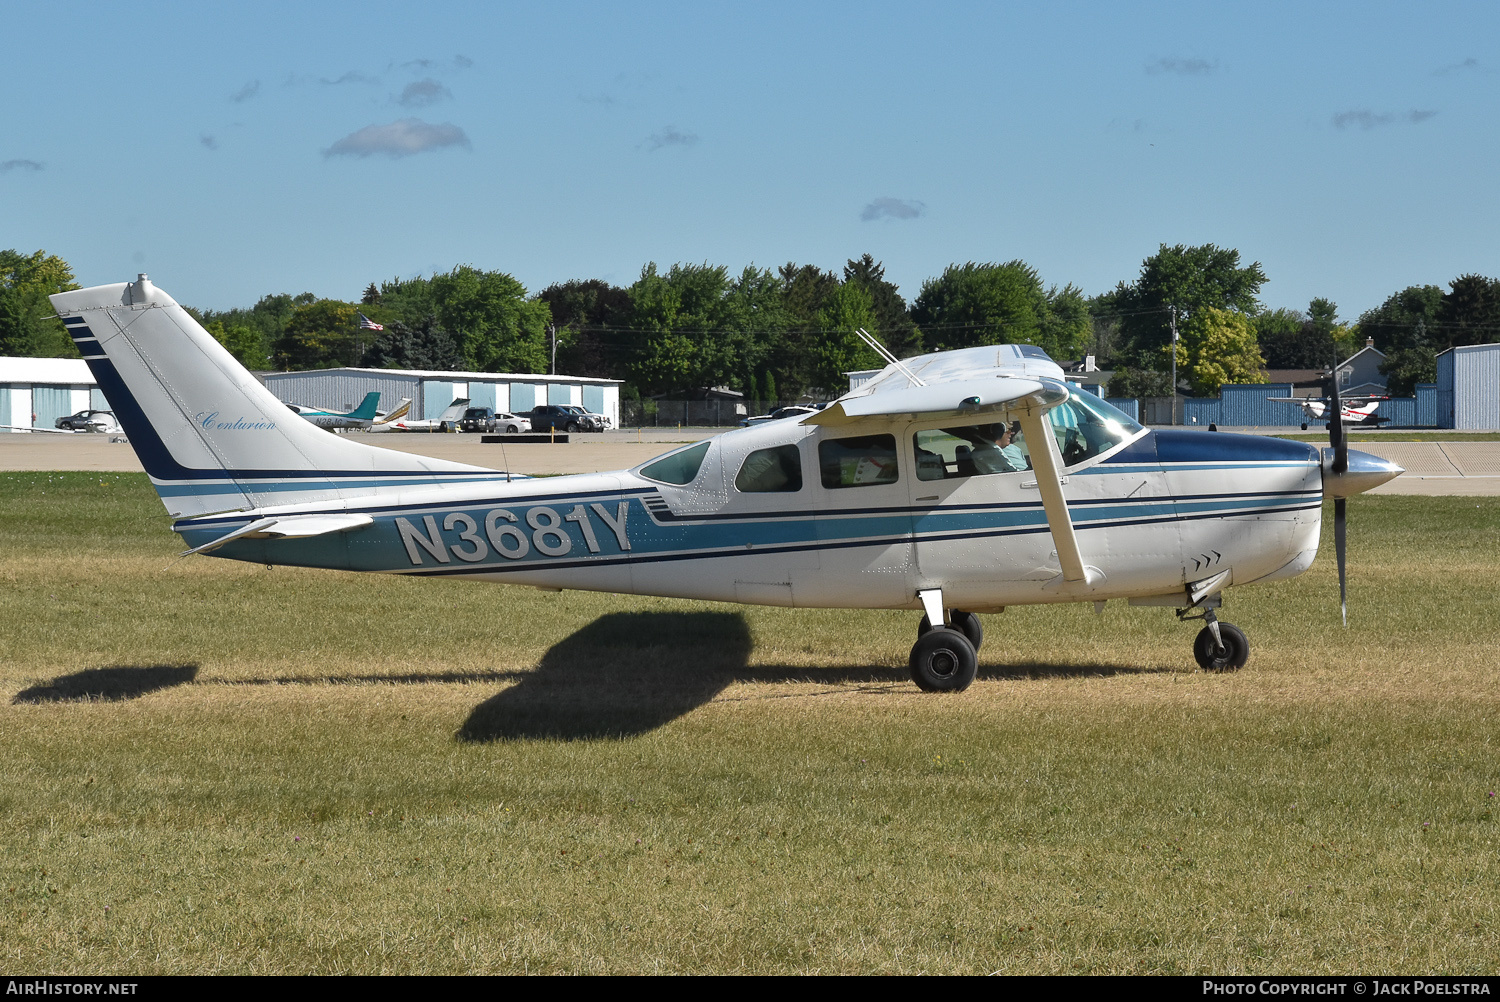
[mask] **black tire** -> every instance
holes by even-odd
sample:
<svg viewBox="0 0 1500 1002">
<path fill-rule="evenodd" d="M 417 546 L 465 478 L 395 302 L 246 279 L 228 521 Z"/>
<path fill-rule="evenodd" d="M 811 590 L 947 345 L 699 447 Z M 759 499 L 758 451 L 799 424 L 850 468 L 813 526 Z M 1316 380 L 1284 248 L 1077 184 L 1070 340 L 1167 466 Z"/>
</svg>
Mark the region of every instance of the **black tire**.
<svg viewBox="0 0 1500 1002">
<path fill-rule="evenodd" d="M 1309 425 L 1305 422 L 1304 421 L 1301 425 L 1301 430 L 1306 431 Z"/>
<path fill-rule="evenodd" d="M 518 426 L 511 424 L 513 425 L 507 425 L 505 429 L 507 433 L 514 434 L 518 432 Z"/>
<path fill-rule="evenodd" d="M 1217 651 L 1212 632 L 1207 626 L 1203 628 L 1194 640 L 1193 653 L 1198 665 L 1205 671 L 1222 672 L 1235 671 L 1243 667 L 1248 660 L 1249 648 L 1246 636 L 1238 627 L 1225 623 L 1219 623 L 1219 629 L 1224 647 L 1222 655 Z"/>
<path fill-rule="evenodd" d="M 964 634 L 950 627 L 932 628 L 920 637 L 911 650 L 909 666 L 913 680 L 920 689 L 929 692 L 959 692 L 967 688 L 973 681 L 977 672 L 977 652 Z"/>
<path fill-rule="evenodd" d="M 949 614 L 949 621 L 947 625 L 960 631 L 965 635 L 977 652 L 982 647 L 983 639 L 983 627 L 977 615 L 959 610 L 952 610 Z M 925 613 L 918 626 L 918 637 L 924 636 L 933 629 L 929 619 Z"/>
<path fill-rule="evenodd" d="M 565 426 L 565 431 L 569 433 L 577 433 L 579 429 L 577 422 L 570 422 Z"/>
</svg>

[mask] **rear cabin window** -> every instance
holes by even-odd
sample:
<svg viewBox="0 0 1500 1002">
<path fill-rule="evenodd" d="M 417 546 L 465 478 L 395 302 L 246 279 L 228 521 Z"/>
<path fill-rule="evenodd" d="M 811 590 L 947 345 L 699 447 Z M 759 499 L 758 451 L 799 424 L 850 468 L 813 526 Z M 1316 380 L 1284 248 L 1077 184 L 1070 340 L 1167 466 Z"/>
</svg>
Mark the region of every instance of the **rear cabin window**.
<svg viewBox="0 0 1500 1002">
<path fill-rule="evenodd" d="M 744 461 L 735 479 L 735 488 L 742 493 L 796 492 L 801 490 L 803 483 L 799 449 L 794 445 L 785 445 L 752 452 Z"/>
<path fill-rule="evenodd" d="M 874 435 L 821 441 L 818 448 L 821 483 L 823 487 L 833 489 L 895 483 L 898 479 L 896 444 L 894 435 Z"/>
<path fill-rule="evenodd" d="M 641 468 L 641 474 L 650 479 L 674 485 L 685 485 L 691 483 L 697 477 L 711 442 L 706 441 L 687 449 L 669 455 Z"/>
</svg>

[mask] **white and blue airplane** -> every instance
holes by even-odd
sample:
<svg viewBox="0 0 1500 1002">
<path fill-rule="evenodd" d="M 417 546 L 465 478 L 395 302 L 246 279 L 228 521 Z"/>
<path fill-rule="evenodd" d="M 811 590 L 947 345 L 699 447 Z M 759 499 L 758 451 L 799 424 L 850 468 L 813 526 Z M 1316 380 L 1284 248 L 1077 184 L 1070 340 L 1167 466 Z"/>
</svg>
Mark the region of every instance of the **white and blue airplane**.
<svg viewBox="0 0 1500 1002">
<path fill-rule="evenodd" d="M 1149 430 L 1089 393 L 1069 389 L 1059 366 L 1033 345 L 998 345 L 895 359 L 875 378 L 813 415 L 736 430 L 673 451 L 630 470 L 538 479 L 368 446 L 324 433 L 290 413 L 168 295 L 142 275 L 137 281 L 56 294 L 51 300 L 117 415 L 190 552 L 263 563 L 498 581 L 550 589 L 579 589 L 798 607 L 909 609 L 926 613 L 908 662 L 916 684 L 929 691 L 962 690 L 974 679 L 982 633 L 978 615 L 1024 604 L 1123 600 L 1205 620 L 1193 653 L 1205 670 L 1233 670 L 1245 664 L 1249 649 L 1244 633 L 1215 617 L 1225 588 L 1300 575 L 1317 555 L 1323 498 L 1335 497 L 1341 586 L 1343 579 L 1343 500 L 1403 472 L 1378 457 L 1348 450 L 1340 435 L 1327 450 L 1288 440 L 1183 430 Z"/>
</svg>

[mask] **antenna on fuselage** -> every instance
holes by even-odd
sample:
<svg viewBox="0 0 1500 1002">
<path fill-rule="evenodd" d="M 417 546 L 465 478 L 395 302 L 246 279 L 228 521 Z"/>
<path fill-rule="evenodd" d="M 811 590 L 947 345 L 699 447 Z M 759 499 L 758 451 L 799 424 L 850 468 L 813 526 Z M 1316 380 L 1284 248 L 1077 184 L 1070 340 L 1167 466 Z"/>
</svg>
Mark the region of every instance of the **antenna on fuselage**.
<svg viewBox="0 0 1500 1002">
<path fill-rule="evenodd" d="M 889 364 L 893 365 L 918 387 L 928 385 L 919 377 L 903 362 L 895 357 L 879 340 L 862 328 L 858 328 L 856 332 L 864 342 L 874 350 Z"/>
</svg>

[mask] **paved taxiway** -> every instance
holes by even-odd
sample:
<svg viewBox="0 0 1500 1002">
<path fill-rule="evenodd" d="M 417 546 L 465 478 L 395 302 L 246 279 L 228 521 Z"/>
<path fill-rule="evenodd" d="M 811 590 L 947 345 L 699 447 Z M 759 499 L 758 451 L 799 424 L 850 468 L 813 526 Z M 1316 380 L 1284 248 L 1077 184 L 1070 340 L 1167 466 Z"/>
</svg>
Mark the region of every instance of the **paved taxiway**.
<svg viewBox="0 0 1500 1002">
<path fill-rule="evenodd" d="M 716 431 L 700 429 L 649 429 L 572 436 L 567 444 L 482 444 L 477 435 L 439 434 L 352 433 L 349 440 L 497 469 L 536 474 L 561 474 L 629 468 L 684 443 L 708 437 Z M 1500 442 L 1459 440 L 1444 442 L 1360 442 L 1353 447 L 1395 461 L 1408 472 L 1371 493 L 1430 495 L 1500 495 Z M 20 434 L 0 434 L 0 470 L 141 471 L 141 465 L 129 445 L 102 435 Z"/>
</svg>

